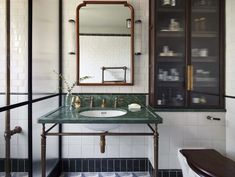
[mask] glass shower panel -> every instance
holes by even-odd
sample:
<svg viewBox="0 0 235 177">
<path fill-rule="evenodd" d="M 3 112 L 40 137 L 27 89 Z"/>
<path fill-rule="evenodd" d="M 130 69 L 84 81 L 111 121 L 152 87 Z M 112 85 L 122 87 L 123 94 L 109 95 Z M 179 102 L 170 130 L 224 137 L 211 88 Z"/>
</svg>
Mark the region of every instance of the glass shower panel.
<svg viewBox="0 0 235 177">
<path fill-rule="evenodd" d="M 11 38 L 11 49 L 10 51 L 11 59 L 11 104 L 19 103 L 28 100 L 28 1 L 26 0 L 19 0 L 17 1 L 11 1 L 11 32 L 10 30 Z"/>
<path fill-rule="evenodd" d="M 5 123 L 5 112 L 0 112 L 0 177 L 3 176 L 4 171 L 5 171 L 4 167 L 5 151 L 5 141 L 4 137 Z"/>
<path fill-rule="evenodd" d="M 53 94 L 58 93 L 58 77 L 56 73 L 58 73 L 59 49 L 59 0 L 38 0 L 33 3 L 33 46 L 33 98 L 37 98 L 47 96 Z"/>
<path fill-rule="evenodd" d="M 10 18 L 11 22 L 10 23 L 10 48 L 11 46 L 10 55 L 11 65 L 10 70 L 11 68 L 10 75 L 11 75 L 10 79 L 11 90 L 10 88 L 11 96 L 11 104 L 15 104 L 20 102 L 27 101 L 27 87 L 28 89 L 27 82 L 27 65 L 28 65 L 27 61 L 28 59 L 27 55 L 28 47 L 27 49 L 28 33 L 28 24 L 27 17 L 28 11 L 27 0 L 20 0 L 16 1 L 10 1 L 10 12 L 11 10 Z M 6 30 L 6 1 L 0 1 L 0 27 L 1 31 L 0 40 L 0 107 L 6 106 L 5 98 L 6 86 L 6 54 L 7 56 L 6 41 L 7 37 Z"/>
<path fill-rule="evenodd" d="M 219 32 L 219 13 L 220 15 L 219 6 L 219 0 L 192 0 L 191 24 L 192 28 L 191 35 L 191 54 L 192 72 L 191 79 L 193 82 L 192 86 L 191 99 L 191 107 L 203 107 L 205 106 L 210 107 L 218 107 L 220 100 L 220 87 L 219 83 L 220 73 L 220 59 Z"/>
<path fill-rule="evenodd" d="M 5 68 L 6 64 L 6 4 L 5 2 L 7 1 L 0 1 L 0 27 L 1 31 L 0 40 L 0 107 L 2 107 L 6 105 L 5 98 L 5 90 L 6 74 L 6 66 Z"/>
<path fill-rule="evenodd" d="M 10 33 L 11 37 L 11 48 L 10 52 L 11 62 L 11 73 L 10 71 L 11 77 L 10 81 L 11 83 L 11 104 L 14 104 L 26 101 L 28 100 L 28 1 L 26 0 L 18 0 L 16 1 L 11 1 L 11 29 Z"/>
<path fill-rule="evenodd" d="M 10 129 L 13 130 L 17 127 L 21 127 L 22 128 L 22 132 L 18 134 L 14 134 L 11 138 L 10 143 L 10 167 L 12 176 L 16 175 L 20 175 L 24 177 L 28 176 L 28 109 L 27 105 L 22 107 L 16 108 L 10 111 Z M 6 153 L 6 142 L 4 137 L 5 127 L 5 118 L 6 112 L 1 112 L 0 115 L 0 177 L 5 176 L 5 166 L 8 166 L 5 162 L 6 158 L 7 158 Z"/>
<path fill-rule="evenodd" d="M 33 176 L 35 177 L 39 177 L 41 174 L 40 162 L 41 158 L 41 148 L 40 150 L 41 145 L 41 143 L 40 145 L 41 139 L 42 125 L 37 123 L 37 119 L 42 116 L 51 111 L 57 108 L 58 108 L 58 97 L 57 97 L 36 103 L 33 104 L 33 154 Z M 55 137 L 47 137 L 47 173 L 48 173 L 54 168 L 58 161 L 58 149 L 59 147 L 58 138 L 57 136 Z M 54 127 L 53 131 L 58 132 L 58 127 Z M 46 128 L 47 128 L 53 125 L 48 125 Z"/>
</svg>

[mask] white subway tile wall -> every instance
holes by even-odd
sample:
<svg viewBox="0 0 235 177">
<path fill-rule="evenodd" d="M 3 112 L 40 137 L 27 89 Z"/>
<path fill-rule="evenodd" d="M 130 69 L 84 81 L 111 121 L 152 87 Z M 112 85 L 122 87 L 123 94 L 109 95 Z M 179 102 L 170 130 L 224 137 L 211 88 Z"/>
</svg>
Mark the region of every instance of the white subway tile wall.
<svg viewBox="0 0 235 177">
<path fill-rule="evenodd" d="M 235 26 L 234 24 L 235 20 L 235 15 L 233 11 L 235 7 L 235 2 L 232 0 L 227 0 L 226 3 L 226 47 L 226 94 L 235 96 L 235 68 L 234 70 L 235 63 L 235 59 L 234 61 L 235 55 L 235 39 L 234 34 Z M 226 149 L 228 156 L 234 160 L 235 160 L 235 137 L 234 139 L 235 131 L 235 121 L 234 117 L 235 113 L 235 100 L 233 99 L 227 98 L 226 101 L 227 112 L 226 117 Z"/>
<path fill-rule="evenodd" d="M 58 93 L 59 88 L 58 87 L 58 77 L 53 71 L 59 72 L 58 71 L 59 46 L 59 28 L 58 30 L 59 22 L 59 9 L 58 11 L 59 5 L 58 0 L 49 0 L 51 1 L 43 0 L 33 1 L 33 60 L 33 93 L 53 93 Z M 34 98 L 39 96 L 35 94 Z"/>
<path fill-rule="evenodd" d="M 33 104 L 33 123 L 32 127 L 33 131 L 33 160 L 35 161 L 39 161 L 41 157 L 40 155 L 41 151 L 40 148 L 42 125 L 37 123 L 37 119 L 41 116 L 44 115 L 50 111 L 56 109 L 58 106 L 58 97 L 56 97 L 44 101 L 38 102 Z M 47 145 L 48 143 L 47 150 L 47 159 L 54 159 L 58 158 L 58 137 L 48 137 L 47 140 Z M 57 127 L 53 129 L 54 132 L 58 132 L 58 128 Z M 48 124 L 46 127 L 47 128 L 48 128 L 53 125 Z"/>
<path fill-rule="evenodd" d="M 66 158 L 102 158 L 106 158 L 110 157 L 115 158 L 123 157 L 128 158 L 137 158 L 147 157 L 148 141 L 148 137 L 112 137 L 106 136 L 106 151 L 104 154 L 100 153 L 100 137 L 94 136 L 96 137 L 85 136 L 83 137 L 63 137 L 63 157 Z M 134 125 L 122 125 L 118 128 L 111 131 L 114 132 L 144 132 L 148 131 L 147 125 L 143 126 L 144 125 L 138 125 L 132 124 Z M 82 125 L 72 125 L 68 126 L 64 126 L 64 131 L 69 132 L 91 132 L 93 131 L 86 128 Z"/>
<path fill-rule="evenodd" d="M 6 14 L 5 2 L 7 1 L 1 0 L 0 1 L 0 32 L 1 30 L 0 37 L 0 67 L 1 65 L 0 74 L 0 92 L 4 92 L 5 90 L 5 68 L 1 67 L 4 66 L 5 66 L 6 56 L 6 47 L 5 42 L 6 38 L 5 34 L 6 34 L 5 26 L 6 22 L 5 17 L 6 19 L 5 12 Z M 4 114 L 2 111 L 0 114 L 0 158 L 3 158 L 5 155 L 5 146 L 4 131 L 5 125 Z M 0 107 L 4 106 L 5 104 L 5 97 L 4 95 L 0 95 Z"/>
<path fill-rule="evenodd" d="M 178 149 L 183 148 L 213 148 L 217 150 L 223 154 L 226 154 L 225 124 L 225 113 L 205 112 L 170 112 L 157 112 L 163 119 L 163 124 L 159 125 L 159 169 L 179 169 L 180 167 L 177 157 L 177 153 Z M 152 137 L 149 140 L 149 149 L 148 154 L 151 161 L 153 162 Z M 208 115 L 221 118 L 221 121 L 211 121 L 207 119 Z"/>
<path fill-rule="evenodd" d="M 12 137 L 11 140 L 11 157 L 14 158 L 27 158 L 28 156 L 28 131 L 28 125 L 27 106 L 22 106 L 24 107 L 17 108 L 11 111 L 11 129 L 14 129 L 16 125 L 17 126 L 21 126 L 23 130 L 21 134 L 17 134 Z M 0 115 L 0 158 L 4 158 L 5 156 L 5 141 L 4 137 L 5 123 L 5 112 L 1 112 Z"/>
<path fill-rule="evenodd" d="M 27 58 L 28 60 L 27 53 L 27 39 L 28 41 L 27 34 L 28 29 L 27 12 L 27 0 L 16 0 L 11 2 L 11 44 L 10 42 L 11 48 L 10 54 L 11 56 L 11 67 L 13 68 L 11 71 L 11 92 L 18 93 L 27 93 Z M 6 68 L 5 70 L 6 62 L 6 15 L 5 17 L 6 9 L 6 4 L 4 0 L 0 0 L 0 16 L 1 20 L 0 25 L 0 29 L 1 33 L 0 38 L 0 93 L 5 93 L 5 84 Z M 17 103 L 21 101 L 26 101 L 27 97 L 18 95 L 19 96 L 13 95 L 11 97 L 11 104 Z M 0 106 L 5 106 L 5 96 L 1 94 L 0 99 Z"/>
<path fill-rule="evenodd" d="M 6 42 L 5 44 L 6 38 L 6 30 L 5 26 L 6 22 L 6 17 L 5 12 L 6 14 L 6 8 L 5 6 L 6 4 L 4 0 L 0 0 L 0 19 L 1 17 L 0 24 L 0 32 L 1 30 L 0 39 L 0 67 L 1 65 L 0 74 L 0 92 L 4 92 L 5 90 L 5 76 L 6 71 L 4 65 L 5 67 L 6 61 Z M 1 96 L 0 99 L 0 106 L 4 106 L 6 104 L 2 101 L 6 101 L 3 99 L 5 98 Z"/>
</svg>

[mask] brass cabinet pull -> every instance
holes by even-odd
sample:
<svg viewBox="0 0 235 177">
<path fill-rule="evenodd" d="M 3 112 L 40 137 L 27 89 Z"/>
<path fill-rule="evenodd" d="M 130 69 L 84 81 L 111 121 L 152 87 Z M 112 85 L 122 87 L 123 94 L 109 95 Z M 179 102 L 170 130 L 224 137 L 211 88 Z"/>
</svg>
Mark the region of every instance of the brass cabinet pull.
<svg viewBox="0 0 235 177">
<path fill-rule="evenodd" d="M 191 69 L 189 68 L 191 68 L 189 64 L 187 67 L 187 91 L 190 91 L 191 85 Z"/>
<path fill-rule="evenodd" d="M 191 81 L 190 86 L 190 90 L 191 92 L 194 88 L 194 76 L 193 65 L 191 65 L 190 68 L 190 83 Z"/>
<path fill-rule="evenodd" d="M 193 65 L 188 65 L 187 68 L 187 91 L 192 91 L 193 89 L 194 82 L 193 84 L 194 81 L 193 76 L 194 75 L 193 70 Z"/>
</svg>

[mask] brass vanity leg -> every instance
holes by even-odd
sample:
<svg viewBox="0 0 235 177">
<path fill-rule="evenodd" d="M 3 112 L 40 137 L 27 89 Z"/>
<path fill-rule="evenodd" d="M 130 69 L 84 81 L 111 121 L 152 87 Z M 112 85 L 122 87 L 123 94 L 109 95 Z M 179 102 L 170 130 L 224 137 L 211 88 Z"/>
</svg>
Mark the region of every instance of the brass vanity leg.
<svg viewBox="0 0 235 177">
<path fill-rule="evenodd" d="M 42 124 L 42 128 L 41 141 L 41 174 L 42 172 L 41 176 L 43 177 L 46 177 L 46 135 L 45 128 L 45 124 Z"/>
<path fill-rule="evenodd" d="M 157 124 L 155 124 L 154 133 L 154 171 L 153 173 L 154 177 L 158 177 L 158 145 L 159 137 Z"/>
</svg>

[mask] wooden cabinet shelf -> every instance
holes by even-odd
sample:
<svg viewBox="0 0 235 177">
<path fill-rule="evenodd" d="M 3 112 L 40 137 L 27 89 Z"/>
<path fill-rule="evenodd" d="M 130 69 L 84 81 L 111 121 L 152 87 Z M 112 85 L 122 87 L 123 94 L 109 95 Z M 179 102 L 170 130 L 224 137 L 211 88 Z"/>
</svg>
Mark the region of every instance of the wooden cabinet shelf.
<svg viewBox="0 0 235 177">
<path fill-rule="evenodd" d="M 212 88 L 217 87 L 218 87 L 218 82 L 214 81 L 215 82 L 202 81 L 200 82 L 195 82 L 195 88 L 206 87 Z"/>
<path fill-rule="evenodd" d="M 164 37 L 168 38 L 177 37 L 184 37 L 184 32 L 182 31 L 160 31 L 159 33 L 158 31 L 158 35 L 157 33 L 158 37 Z"/>
<path fill-rule="evenodd" d="M 177 63 L 185 61 L 184 60 L 184 58 L 183 57 L 173 56 L 159 56 L 157 60 L 159 60 L 156 62 L 165 63 L 163 62 L 169 63 L 173 63 L 177 62 Z"/>
<path fill-rule="evenodd" d="M 210 56 L 206 57 L 192 57 L 192 62 L 195 63 L 217 63 L 218 62 L 217 57 L 213 56 Z"/>
<path fill-rule="evenodd" d="M 161 8 L 159 8 L 158 11 L 160 13 L 162 12 L 167 13 L 172 12 L 173 13 L 177 13 L 175 12 L 179 13 L 178 12 L 184 13 L 184 9 L 178 8 L 168 8 L 164 7 L 166 8 L 163 7 Z"/>
<path fill-rule="evenodd" d="M 181 81 L 159 81 L 157 82 L 159 87 L 182 87 L 184 83 Z"/>
<path fill-rule="evenodd" d="M 192 37 L 200 37 L 198 38 L 202 37 L 205 38 L 203 37 L 208 38 L 206 37 L 210 38 L 217 37 L 217 32 L 211 31 L 193 31 L 192 33 Z"/>
<path fill-rule="evenodd" d="M 200 8 L 196 7 L 192 9 L 192 12 L 195 13 L 216 13 L 219 11 L 215 8 Z"/>
<path fill-rule="evenodd" d="M 186 109 L 197 108 L 201 108 L 208 109 L 213 108 L 224 109 L 224 77 L 225 73 L 224 69 L 225 39 L 225 2 L 222 0 L 214 0 L 206 2 L 197 0 L 176 0 L 175 6 L 162 6 L 163 0 L 150 0 L 150 57 L 150 94 L 150 105 L 156 108 L 182 108 Z M 215 92 L 216 96 L 210 95 Z M 196 102 L 201 99 L 200 103 Z M 178 81 L 170 81 L 172 80 L 180 80 Z"/>
</svg>

